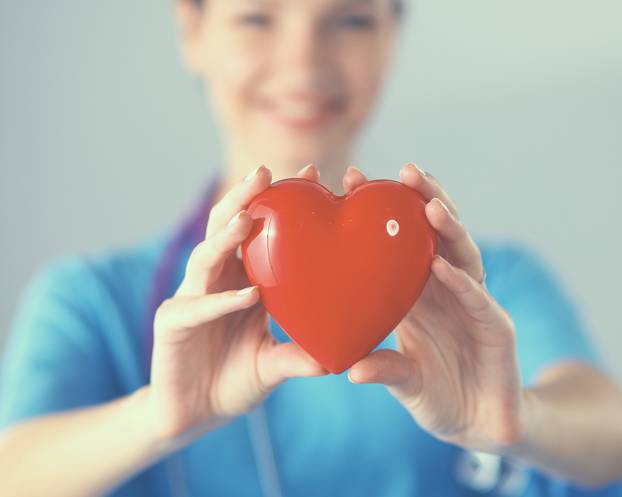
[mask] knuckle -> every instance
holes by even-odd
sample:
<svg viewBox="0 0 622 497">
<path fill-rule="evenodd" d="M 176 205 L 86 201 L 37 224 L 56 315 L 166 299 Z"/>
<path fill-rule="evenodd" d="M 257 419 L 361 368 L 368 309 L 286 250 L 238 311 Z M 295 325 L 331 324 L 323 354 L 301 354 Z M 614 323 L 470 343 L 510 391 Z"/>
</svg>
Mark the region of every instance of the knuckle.
<svg viewBox="0 0 622 497">
<path fill-rule="evenodd" d="M 470 234 L 466 227 L 460 220 L 456 220 L 456 227 L 458 238 L 464 242 L 465 242 L 470 245 L 471 238 Z"/>
<path fill-rule="evenodd" d="M 516 329 L 516 325 L 514 321 L 510 315 L 507 310 L 501 307 L 501 309 L 506 330 L 510 337 L 515 340 L 517 335 Z"/>
<path fill-rule="evenodd" d="M 175 304 L 172 297 L 167 299 L 163 300 L 156 310 L 154 316 L 154 329 L 157 330 L 162 329 L 170 319 L 170 315 L 173 308 Z"/>
<path fill-rule="evenodd" d="M 246 211 L 242 209 L 237 213 L 230 219 L 234 219 L 239 213 L 238 220 L 231 225 L 228 225 L 228 233 L 232 233 L 236 236 L 240 236 L 245 233 L 249 225 L 248 221 L 250 216 Z"/>
<path fill-rule="evenodd" d="M 186 276 L 187 276 L 197 271 L 208 262 L 206 258 L 211 251 L 212 242 L 210 238 L 210 240 L 205 240 L 196 245 L 193 249 L 190 255 L 186 264 L 186 268 L 185 272 Z"/>
<path fill-rule="evenodd" d="M 213 205 L 208 214 L 208 226 L 212 224 L 222 216 L 223 204 L 224 198 L 220 200 L 220 201 Z"/>
<path fill-rule="evenodd" d="M 189 258 L 186 268 L 186 275 L 196 272 L 206 276 L 209 280 L 219 273 L 220 269 L 219 262 L 222 260 L 223 254 L 234 247 L 238 237 L 232 237 L 231 233 L 221 229 L 219 232 L 215 233 L 209 238 L 202 241 L 194 248 Z"/>
<path fill-rule="evenodd" d="M 162 317 L 167 315 L 170 311 L 170 310 L 174 305 L 174 303 L 173 298 L 169 297 L 169 298 L 164 299 L 158 307 L 156 311 L 156 316 L 158 317 Z"/>
<path fill-rule="evenodd" d="M 190 328 L 198 325 L 202 320 L 202 309 L 203 305 L 209 306 L 209 301 L 204 303 L 202 299 L 197 299 L 188 306 L 184 313 L 183 321 L 182 325 L 186 328 Z"/>
<path fill-rule="evenodd" d="M 201 258 L 204 254 L 208 252 L 208 249 L 212 242 L 207 239 L 204 239 L 195 246 L 192 251 L 188 260 L 193 262 Z"/>
<path fill-rule="evenodd" d="M 474 287 L 472 283 L 472 279 L 466 270 L 459 267 L 455 267 L 456 272 L 459 274 L 458 285 L 457 292 L 461 294 L 466 294 L 473 291 Z"/>
</svg>

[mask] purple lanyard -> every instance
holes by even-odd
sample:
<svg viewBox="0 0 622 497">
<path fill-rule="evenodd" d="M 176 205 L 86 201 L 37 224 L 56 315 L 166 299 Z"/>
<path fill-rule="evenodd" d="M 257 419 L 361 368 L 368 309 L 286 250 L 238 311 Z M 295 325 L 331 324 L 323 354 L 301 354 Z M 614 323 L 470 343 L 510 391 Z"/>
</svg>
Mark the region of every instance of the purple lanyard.
<svg viewBox="0 0 622 497">
<path fill-rule="evenodd" d="M 195 247 L 205 236 L 206 225 L 209 213 L 213 205 L 214 198 L 222 179 L 221 171 L 217 170 L 210 179 L 205 192 L 196 206 L 185 219 L 173 235 L 156 267 L 148 298 L 144 320 L 144 325 L 141 336 L 144 344 L 143 359 L 145 370 L 149 379 L 153 344 L 153 324 L 155 313 L 162 301 L 173 295 L 176 289 L 172 288 L 178 273 L 179 257 L 188 245 Z"/>
</svg>

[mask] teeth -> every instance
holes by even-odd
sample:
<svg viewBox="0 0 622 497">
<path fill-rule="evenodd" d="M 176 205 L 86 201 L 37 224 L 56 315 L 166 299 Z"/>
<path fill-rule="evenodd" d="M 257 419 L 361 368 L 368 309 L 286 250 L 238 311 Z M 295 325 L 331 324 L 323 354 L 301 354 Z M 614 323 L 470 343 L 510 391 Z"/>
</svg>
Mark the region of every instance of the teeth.
<svg viewBox="0 0 622 497">
<path fill-rule="evenodd" d="M 294 119 L 311 119 L 316 117 L 325 113 L 324 107 L 303 102 L 283 102 L 275 104 L 275 110 L 284 117 Z"/>
</svg>

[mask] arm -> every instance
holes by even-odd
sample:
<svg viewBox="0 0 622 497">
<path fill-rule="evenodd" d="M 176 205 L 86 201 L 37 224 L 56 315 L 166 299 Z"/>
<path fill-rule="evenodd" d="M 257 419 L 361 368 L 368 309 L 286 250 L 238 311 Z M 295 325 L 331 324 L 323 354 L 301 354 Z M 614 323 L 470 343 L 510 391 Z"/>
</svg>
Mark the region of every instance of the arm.
<svg viewBox="0 0 622 497">
<path fill-rule="evenodd" d="M 354 383 L 384 383 L 420 426 L 439 439 L 466 449 L 513 456 L 556 476 L 590 486 L 599 485 L 622 478 L 622 397 L 620 391 L 597 367 L 603 362 L 588 339 L 571 299 L 562 290 L 550 270 L 539 258 L 525 250 L 504 250 L 508 257 L 495 271 L 489 291 L 480 250 L 458 217 L 455 205 L 435 177 L 418 172 L 415 167 L 407 166 L 400 171 L 401 181 L 424 194 L 428 219 L 439 235 L 439 249 L 432 262 L 430 278 L 418 300 L 396 329 L 398 350 L 380 349 L 353 365 L 349 377 Z M 347 182 L 351 189 L 367 180 L 362 173 L 351 172 Z"/>
<path fill-rule="evenodd" d="M 143 387 L 132 394 L 96 406 L 72 410 L 39 417 L 16 424 L 0 433 L 0 466 L 3 476 L 0 480 L 0 495 L 8 497 L 19 496 L 27 497 L 40 495 L 70 497 L 101 495 L 115 487 L 133 474 L 148 466 L 174 449 L 176 444 L 158 438 L 145 421 L 145 400 L 148 387 Z M 71 474 L 61 468 L 72 468 Z"/>
<path fill-rule="evenodd" d="M 512 457 L 526 464 L 538 467 L 557 477 L 572 475 L 573 479 L 589 487 L 599 487 L 622 477 L 622 390 L 605 375 L 588 365 L 574 362 L 563 362 L 543 370 L 536 384 L 523 390 L 524 408 L 524 427 L 519 441 L 501 450 L 499 455 Z"/>
<path fill-rule="evenodd" d="M 115 354 L 110 331 L 101 315 L 110 311 L 99 279 L 79 259 L 49 266 L 29 286 L 10 335 L 3 368 L 0 407 L 0 446 L 0 493 L 2 497 L 42 495 L 87 496 L 105 492 L 158 459 L 252 409 L 286 378 L 325 375 L 327 371 L 295 343 L 277 343 L 270 334 L 266 312 L 256 285 L 239 292 L 234 288 L 251 282 L 241 278 L 243 266 L 234 253 L 254 225 L 245 208 L 255 195 L 271 184 L 271 172 L 263 166 L 246 181 L 237 182 L 210 211 L 206 238 L 195 247 L 187 262 L 184 278 L 176 293 L 159 306 L 154 319 L 154 344 L 150 383 L 128 395 L 120 389 L 119 373 L 109 358 Z M 297 175 L 318 181 L 317 169 L 306 168 Z"/>
</svg>

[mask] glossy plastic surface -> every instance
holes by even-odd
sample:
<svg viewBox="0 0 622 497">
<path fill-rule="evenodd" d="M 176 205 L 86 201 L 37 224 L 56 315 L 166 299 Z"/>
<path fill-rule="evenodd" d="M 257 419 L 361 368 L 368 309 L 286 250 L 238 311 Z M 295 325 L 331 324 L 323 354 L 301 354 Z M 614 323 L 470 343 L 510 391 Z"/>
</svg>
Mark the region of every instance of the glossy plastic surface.
<svg viewBox="0 0 622 497">
<path fill-rule="evenodd" d="M 307 352 L 332 373 L 339 374 L 367 355 L 393 330 L 415 303 L 429 276 L 431 263 L 436 247 L 436 233 L 425 216 L 425 200 L 418 192 L 396 180 L 371 180 L 345 195 L 338 196 L 316 182 L 300 178 L 288 178 L 276 182 L 255 197 L 247 209 L 255 224 L 241 247 L 244 267 L 251 284 L 258 285 L 263 304 L 282 329 Z"/>
</svg>

